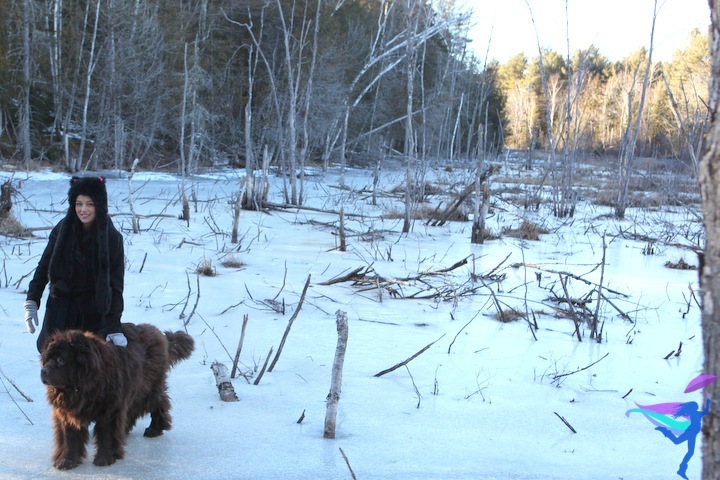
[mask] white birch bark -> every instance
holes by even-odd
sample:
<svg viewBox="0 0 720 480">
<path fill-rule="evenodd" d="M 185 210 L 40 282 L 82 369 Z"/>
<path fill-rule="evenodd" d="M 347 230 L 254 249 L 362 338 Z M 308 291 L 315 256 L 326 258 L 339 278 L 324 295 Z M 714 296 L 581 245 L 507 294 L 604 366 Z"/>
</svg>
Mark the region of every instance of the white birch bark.
<svg viewBox="0 0 720 480">
<path fill-rule="evenodd" d="M 335 439 L 337 411 L 340 398 L 342 381 L 342 373 L 348 337 L 348 326 L 347 313 L 338 309 L 336 312 L 336 323 L 338 335 L 338 341 L 332 369 L 331 386 L 330 391 L 327 397 L 327 404 L 324 431 L 324 438 Z"/>
</svg>

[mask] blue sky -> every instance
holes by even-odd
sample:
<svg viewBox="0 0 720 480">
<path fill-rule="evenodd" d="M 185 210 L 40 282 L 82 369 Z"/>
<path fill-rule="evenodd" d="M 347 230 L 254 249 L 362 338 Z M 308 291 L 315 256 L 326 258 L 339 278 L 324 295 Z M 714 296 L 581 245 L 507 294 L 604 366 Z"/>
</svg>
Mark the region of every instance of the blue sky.
<svg viewBox="0 0 720 480">
<path fill-rule="evenodd" d="M 574 51 L 595 44 L 610 60 L 619 60 L 641 47 L 649 44 L 654 0 L 570 0 L 568 4 L 570 37 L 570 50 Z M 537 41 L 531 17 L 525 0 L 465 0 L 466 4 L 473 9 L 476 24 L 470 33 L 476 52 L 484 59 L 490 37 L 490 57 L 503 62 L 523 51 L 529 56 L 537 56 Z M 707 0 L 659 0 L 661 7 L 657 20 L 655 36 L 654 57 L 658 60 L 670 60 L 673 52 L 686 45 L 689 32 L 694 28 L 705 30 L 709 24 L 710 14 Z M 564 54 L 566 50 L 566 0 L 529 0 L 535 20 L 541 45 L 545 48 L 551 48 Z"/>
</svg>

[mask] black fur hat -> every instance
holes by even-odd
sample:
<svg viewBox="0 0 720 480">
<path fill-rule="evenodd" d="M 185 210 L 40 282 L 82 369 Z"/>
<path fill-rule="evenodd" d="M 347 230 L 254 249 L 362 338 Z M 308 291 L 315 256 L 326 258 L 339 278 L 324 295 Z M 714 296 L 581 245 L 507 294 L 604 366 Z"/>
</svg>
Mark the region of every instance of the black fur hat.
<svg viewBox="0 0 720 480">
<path fill-rule="evenodd" d="M 68 194 L 69 205 L 71 212 L 74 212 L 75 204 L 78 195 L 84 195 L 90 197 L 94 202 L 96 210 L 96 215 L 99 217 L 107 215 L 108 209 L 108 203 L 107 192 L 105 183 L 106 181 L 104 177 L 83 177 L 73 176 L 70 181 L 70 188 Z"/>
</svg>

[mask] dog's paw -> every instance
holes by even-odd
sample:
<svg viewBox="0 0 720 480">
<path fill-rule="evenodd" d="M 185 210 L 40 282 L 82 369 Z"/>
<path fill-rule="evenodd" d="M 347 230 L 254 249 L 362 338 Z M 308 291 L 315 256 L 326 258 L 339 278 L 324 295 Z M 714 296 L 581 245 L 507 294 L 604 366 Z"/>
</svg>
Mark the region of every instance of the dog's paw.
<svg viewBox="0 0 720 480">
<path fill-rule="evenodd" d="M 93 463 L 97 466 L 108 466 L 115 463 L 116 459 L 112 452 L 98 452 L 95 457 Z"/>
<path fill-rule="evenodd" d="M 153 427 L 147 427 L 144 433 L 145 438 L 146 437 L 157 437 L 163 435 L 163 431 L 161 429 L 157 429 Z"/>
<path fill-rule="evenodd" d="M 56 458 L 53 463 L 54 467 L 60 470 L 69 470 L 75 468 L 80 465 L 81 461 L 78 459 L 64 458 Z"/>
</svg>

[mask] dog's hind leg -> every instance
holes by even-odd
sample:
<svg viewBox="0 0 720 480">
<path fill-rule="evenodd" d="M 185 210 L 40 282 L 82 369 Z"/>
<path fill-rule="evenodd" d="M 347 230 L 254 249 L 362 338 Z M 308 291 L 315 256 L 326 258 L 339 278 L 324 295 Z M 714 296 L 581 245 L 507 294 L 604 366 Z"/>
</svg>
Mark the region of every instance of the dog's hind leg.
<svg viewBox="0 0 720 480">
<path fill-rule="evenodd" d="M 170 430 L 172 421 L 169 411 L 170 411 L 171 403 L 166 391 L 166 387 L 163 381 L 163 384 L 159 390 L 159 391 L 152 395 L 150 406 L 151 421 L 150 426 L 144 431 L 144 436 L 149 437 L 156 437 L 162 435 L 164 430 Z"/>
</svg>

